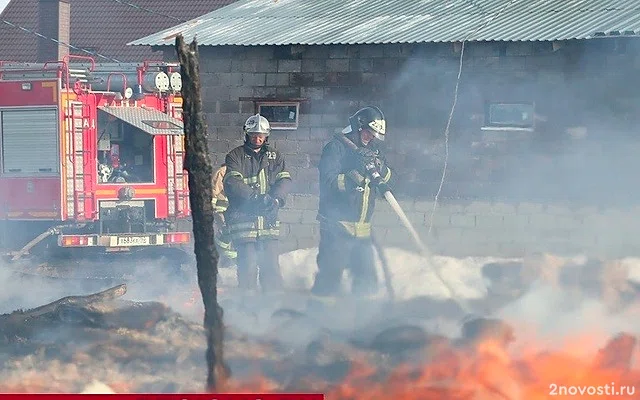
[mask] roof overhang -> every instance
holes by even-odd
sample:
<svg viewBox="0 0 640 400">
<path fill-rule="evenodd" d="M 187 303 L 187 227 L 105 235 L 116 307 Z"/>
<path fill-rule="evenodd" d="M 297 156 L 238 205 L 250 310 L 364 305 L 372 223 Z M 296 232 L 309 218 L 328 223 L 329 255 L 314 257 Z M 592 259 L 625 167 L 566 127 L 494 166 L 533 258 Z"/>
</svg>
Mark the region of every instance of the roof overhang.
<svg viewBox="0 0 640 400">
<path fill-rule="evenodd" d="M 100 106 L 98 108 L 110 115 L 146 132 L 151 135 L 179 135 L 183 134 L 183 122 L 157 110 L 145 107 Z"/>
</svg>

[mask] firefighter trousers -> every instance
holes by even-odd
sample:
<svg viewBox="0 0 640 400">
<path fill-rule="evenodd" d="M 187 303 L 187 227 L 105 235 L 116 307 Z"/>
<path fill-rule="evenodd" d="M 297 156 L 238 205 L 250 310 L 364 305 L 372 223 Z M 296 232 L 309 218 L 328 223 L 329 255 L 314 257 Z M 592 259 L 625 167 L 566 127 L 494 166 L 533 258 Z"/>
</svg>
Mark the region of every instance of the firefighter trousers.
<svg viewBox="0 0 640 400">
<path fill-rule="evenodd" d="M 237 270 L 238 286 L 240 289 L 251 290 L 257 289 L 258 277 L 261 288 L 263 292 L 283 290 L 283 279 L 281 274 L 279 260 L 278 239 L 258 239 L 257 241 L 240 243 L 236 244 L 237 258 Z"/>
<path fill-rule="evenodd" d="M 378 278 L 375 263 L 375 258 L 371 238 L 367 237 L 362 238 L 352 236 L 333 229 L 321 229 L 318 254 L 316 259 L 318 270 L 311 292 L 318 296 L 330 296 L 339 294 L 344 270 L 349 269 L 352 280 L 352 293 L 356 295 L 369 295 L 378 291 Z"/>
</svg>

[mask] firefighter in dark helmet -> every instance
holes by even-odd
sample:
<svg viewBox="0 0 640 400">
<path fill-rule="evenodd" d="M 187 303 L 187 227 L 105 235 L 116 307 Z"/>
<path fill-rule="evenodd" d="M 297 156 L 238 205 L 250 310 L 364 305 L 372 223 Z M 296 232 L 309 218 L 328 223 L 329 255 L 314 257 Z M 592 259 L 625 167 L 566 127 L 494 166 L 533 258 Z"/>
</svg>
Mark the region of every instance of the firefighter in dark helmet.
<svg viewBox="0 0 640 400">
<path fill-rule="evenodd" d="M 378 145 L 385 139 L 386 123 L 384 115 L 378 107 L 369 106 L 359 110 L 349 118 L 349 125 L 331 141 L 324 146 L 319 164 L 319 175 L 320 193 L 318 219 L 320 223 L 320 239 L 317 260 L 318 271 L 311 292 L 317 296 L 332 296 L 340 291 L 343 270 L 349 269 L 352 279 L 352 292 L 357 295 L 371 295 L 377 292 L 378 284 L 371 234 L 371 218 L 374 212 L 376 197 L 382 195 L 389 190 L 389 182 L 392 174 Z"/>
<path fill-rule="evenodd" d="M 256 289 L 258 277 L 263 291 L 281 290 L 282 286 L 282 278 L 280 270 L 278 245 L 279 227 L 278 210 L 283 206 L 290 187 L 291 177 L 286 168 L 284 156 L 267 143 L 271 130 L 269 121 L 258 113 L 247 119 L 244 126 L 245 142 L 228 153 L 225 160 L 227 170 L 224 179 L 224 189 L 229 202 L 225 215 L 232 242 L 237 252 L 237 275 L 239 288 L 251 290 Z"/>
</svg>

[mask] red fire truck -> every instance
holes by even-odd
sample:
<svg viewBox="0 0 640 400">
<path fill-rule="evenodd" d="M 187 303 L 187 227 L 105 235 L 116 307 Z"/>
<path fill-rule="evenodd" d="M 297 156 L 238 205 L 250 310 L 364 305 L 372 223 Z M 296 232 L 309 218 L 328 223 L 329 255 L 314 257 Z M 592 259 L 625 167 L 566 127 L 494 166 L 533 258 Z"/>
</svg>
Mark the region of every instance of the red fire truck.
<svg viewBox="0 0 640 400">
<path fill-rule="evenodd" d="M 162 247 L 182 247 L 190 242 L 188 219 L 190 215 L 187 180 L 183 165 L 184 149 L 182 117 L 181 80 L 178 64 L 148 61 L 137 64 L 115 63 L 99 64 L 89 57 L 68 56 L 64 60 L 37 64 L 28 63 L 0 62 L 0 241 L 14 260 L 28 254 L 40 254 L 41 249 L 65 254 L 85 251 L 119 252 Z"/>
</svg>

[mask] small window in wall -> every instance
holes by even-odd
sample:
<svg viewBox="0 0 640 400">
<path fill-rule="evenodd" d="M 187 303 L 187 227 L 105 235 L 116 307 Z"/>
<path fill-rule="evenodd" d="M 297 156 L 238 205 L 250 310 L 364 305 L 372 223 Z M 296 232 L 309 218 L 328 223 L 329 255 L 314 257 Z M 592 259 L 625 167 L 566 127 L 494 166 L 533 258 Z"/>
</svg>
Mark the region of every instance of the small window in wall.
<svg viewBox="0 0 640 400">
<path fill-rule="evenodd" d="M 287 130 L 294 130 L 298 128 L 299 106 L 299 102 L 257 102 L 258 113 L 268 119 L 272 128 L 272 129 Z"/>
<path fill-rule="evenodd" d="M 482 130 L 516 130 L 533 131 L 535 126 L 534 113 L 535 115 L 535 107 L 533 103 L 518 103 L 495 102 L 486 104 L 485 111 L 485 123 Z"/>
</svg>

